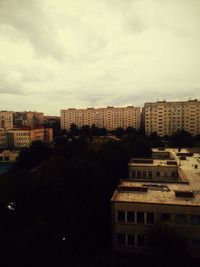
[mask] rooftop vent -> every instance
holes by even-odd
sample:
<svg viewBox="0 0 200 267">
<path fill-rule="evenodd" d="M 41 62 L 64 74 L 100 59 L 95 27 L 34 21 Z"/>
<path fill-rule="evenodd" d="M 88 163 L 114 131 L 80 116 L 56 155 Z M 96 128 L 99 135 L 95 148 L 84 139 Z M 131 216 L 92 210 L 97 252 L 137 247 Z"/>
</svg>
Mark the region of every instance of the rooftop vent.
<svg viewBox="0 0 200 267">
<path fill-rule="evenodd" d="M 156 191 L 169 192 L 170 190 L 168 186 L 166 185 L 152 184 L 145 184 L 141 185 L 145 188 L 148 188 L 149 190 Z"/>
<path fill-rule="evenodd" d="M 175 191 L 175 196 L 178 197 L 182 197 L 193 198 L 194 196 L 194 192 L 190 191 Z"/>
<path fill-rule="evenodd" d="M 119 190 L 122 191 L 127 191 L 131 192 L 129 191 L 134 192 L 147 192 L 148 190 L 149 189 L 145 187 L 135 186 L 119 186 Z"/>
</svg>

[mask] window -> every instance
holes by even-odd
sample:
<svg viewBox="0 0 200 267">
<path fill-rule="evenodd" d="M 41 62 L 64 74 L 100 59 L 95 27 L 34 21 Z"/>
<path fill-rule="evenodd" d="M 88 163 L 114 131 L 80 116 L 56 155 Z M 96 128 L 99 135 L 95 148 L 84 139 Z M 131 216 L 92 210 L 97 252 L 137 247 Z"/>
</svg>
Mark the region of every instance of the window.
<svg viewBox="0 0 200 267">
<path fill-rule="evenodd" d="M 5 156 L 7 157 L 4 157 L 4 161 L 9 161 L 9 157 Z"/>
<path fill-rule="evenodd" d="M 117 214 L 117 221 L 120 222 L 125 222 L 125 212 L 123 211 L 118 211 Z"/>
<path fill-rule="evenodd" d="M 127 222 L 130 223 L 134 223 L 135 221 L 135 213 L 130 211 L 128 211 L 127 214 Z"/>
<path fill-rule="evenodd" d="M 186 224 L 187 222 L 187 215 L 181 214 L 176 214 L 175 217 L 175 222 L 178 224 Z"/>
<path fill-rule="evenodd" d="M 148 174 L 148 178 L 152 178 L 152 171 L 149 171 Z"/>
<path fill-rule="evenodd" d="M 138 247 L 145 247 L 145 236 L 139 235 L 137 237 L 137 243 Z"/>
<path fill-rule="evenodd" d="M 144 213 L 142 212 L 137 212 L 137 223 L 145 224 L 144 223 Z"/>
<path fill-rule="evenodd" d="M 132 178 L 136 178 L 136 171 L 132 171 Z"/>
<path fill-rule="evenodd" d="M 172 172 L 171 175 L 173 177 L 177 177 L 177 172 Z"/>
<path fill-rule="evenodd" d="M 194 240 L 191 240 L 191 248 L 199 248 L 200 246 L 200 240 L 196 239 L 192 239 Z"/>
<path fill-rule="evenodd" d="M 167 172 L 164 172 L 164 177 L 167 177 Z"/>
<path fill-rule="evenodd" d="M 155 220 L 154 215 L 154 213 L 147 212 L 147 224 L 154 224 Z"/>
<path fill-rule="evenodd" d="M 135 235 L 131 234 L 128 234 L 127 237 L 127 241 L 129 246 L 135 246 Z"/>
<path fill-rule="evenodd" d="M 117 244 L 120 245 L 125 245 L 126 241 L 126 237 L 125 233 L 118 233 L 117 236 Z"/>
<path fill-rule="evenodd" d="M 160 172 L 158 170 L 156 173 L 156 177 L 159 177 L 160 176 Z"/>
<path fill-rule="evenodd" d="M 147 179 L 147 171 L 143 171 L 143 178 L 146 179 Z"/>
<path fill-rule="evenodd" d="M 141 178 L 142 174 L 141 175 L 141 171 L 137 171 L 137 178 Z"/>
<path fill-rule="evenodd" d="M 191 224 L 196 225 L 200 225 L 200 216 L 196 215 L 191 215 L 191 216 L 190 220 Z"/>
<path fill-rule="evenodd" d="M 161 221 L 164 222 L 169 222 L 170 220 L 170 214 L 166 213 L 162 213 L 161 216 Z"/>
</svg>

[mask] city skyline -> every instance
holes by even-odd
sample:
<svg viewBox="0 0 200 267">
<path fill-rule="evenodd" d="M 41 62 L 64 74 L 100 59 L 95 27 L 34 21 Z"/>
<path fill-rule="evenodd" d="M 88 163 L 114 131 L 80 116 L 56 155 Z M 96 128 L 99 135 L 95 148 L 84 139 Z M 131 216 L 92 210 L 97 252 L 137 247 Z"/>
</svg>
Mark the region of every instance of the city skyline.
<svg viewBox="0 0 200 267">
<path fill-rule="evenodd" d="M 200 63 L 199 59 L 200 31 L 200 3 L 194 0 L 190 1 L 184 0 L 169 1 L 149 0 L 133 1 L 107 0 L 101 1 L 93 0 L 79 1 L 49 1 L 45 0 L 13 1 L 12 2 L 3 0 L 0 4 L 0 86 L 1 110 L 37 110 L 49 115 L 59 115 L 60 110 L 70 107 L 79 108 L 134 105 L 143 107 L 143 103 L 158 100 L 188 100 L 188 98 L 200 98 Z"/>
</svg>

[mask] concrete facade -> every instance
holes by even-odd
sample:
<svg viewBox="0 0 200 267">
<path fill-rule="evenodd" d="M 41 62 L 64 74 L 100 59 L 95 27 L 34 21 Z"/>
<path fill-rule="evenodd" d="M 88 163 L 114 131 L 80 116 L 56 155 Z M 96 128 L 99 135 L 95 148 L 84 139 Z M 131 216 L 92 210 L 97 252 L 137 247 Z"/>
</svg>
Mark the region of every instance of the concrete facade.
<svg viewBox="0 0 200 267">
<path fill-rule="evenodd" d="M 152 162 L 147 164 L 147 159 L 141 159 L 141 162 L 137 162 L 131 161 L 129 165 L 129 178 L 121 180 L 111 199 L 112 241 L 113 253 L 127 252 L 136 253 L 140 251 L 151 247 L 149 236 L 152 230 L 160 225 L 165 226 L 171 226 L 182 239 L 182 243 L 186 250 L 194 257 L 199 257 L 200 249 L 200 181 L 199 177 L 200 161 L 200 155 L 191 153 L 187 151 L 179 151 L 176 149 L 166 149 L 164 158 L 161 159 L 162 152 L 158 151 L 159 159 L 156 156 L 156 150 L 154 150 L 154 159 L 148 159 Z M 176 165 L 170 165 L 170 169 L 165 161 L 176 162 Z M 161 173 L 159 177 L 153 175 L 153 171 Z M 166 152 L 170 153 L 169 159 L 166 159 Z M 137 171 L 142 173 L 137 178 Z M 176 176 L 171 174 L 176 172 Z M 149 171 L 152 175 L 148 176 Z M 163 173 L 167 173 L 166 177 Z"/>
<path fill-rule="evenodd" d="M 22 126 L 36 127 L 40 126 L 44 124 L 44 114 L 42 112 L 38 112 L 34 111 L 35 112 L 29 111 L 25 111 L 23 112 L 15 112 L 13 116 L 14 123 L 14 127 L 17 128 L 24 127 Z"/>
<path fill-rule="evenodd" d="M 145 103 L 142 111 L 143 125 L 147 136 L 156 131 L 159 136 L 171 135 L 178 130 L 182 129 L 190 133 L 194 136 L 200 133 L 200 101 L 196 100 L 180 101 L 173 102 L 161 101 L 153 102 L 149 103 Z"/>
<path fill-rule="evenodd" d="M 9 147 L 17 148 L 28 147 L 35 141 L 41 141 L 47 143 L 52 143 L 53 141 L 53 129 L 51 128 L 38 127 L 40 128 L 28 129 L 15 129 L 7 132 L 7 136 L 8 144 Z"/>
<path fill-rule="evenodd" d="M 9 130 L 13 128 L 13 113 L 15 112 L 9 111 L 0 111 L 0 129 Z"/>
<path fill-rule="evenodd" d="M 125 129 L 129 126 L 139 129 L 141 126 L 141 115 L 139 107 L 127 106 L 129 107 L 113 107 L 101 108 L 73 109 L 61 110 L 61 129 L 65 129 L 69 130 L 71 125 L 71 124 L 75 124 L 79 127 L 86 125 L 92 126 L 93 124 L 98 127 L 105 128 L 110 131 L 120 127 Z"/>
</svg>

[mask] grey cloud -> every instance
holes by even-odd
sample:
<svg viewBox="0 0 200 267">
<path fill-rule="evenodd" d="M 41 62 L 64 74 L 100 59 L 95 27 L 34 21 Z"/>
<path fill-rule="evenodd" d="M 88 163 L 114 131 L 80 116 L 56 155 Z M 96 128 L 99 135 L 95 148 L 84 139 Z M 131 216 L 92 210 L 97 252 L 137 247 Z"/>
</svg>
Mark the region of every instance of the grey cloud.
<svg viewBox="0 0 200 267">
<path fill-rule="evenodd" d="M 21 0 L 19 1 L 15 0 L 11 1 L 6 1 L 4 0 L 0 2 L 0 24 L 5 25 L 9 25 L 15 29 L 20 34 L 22 38 L 26 39 L 29 43 L 40 56 L 51 56 L 58 60 L 63 60 L 65 54 L 62 47 L 56 40 L 56 31 L 51 25 L 47 19 L 42 6 L 38 0 L 32 1 L 33 0 L 25 1 Z"/>
</svg>

